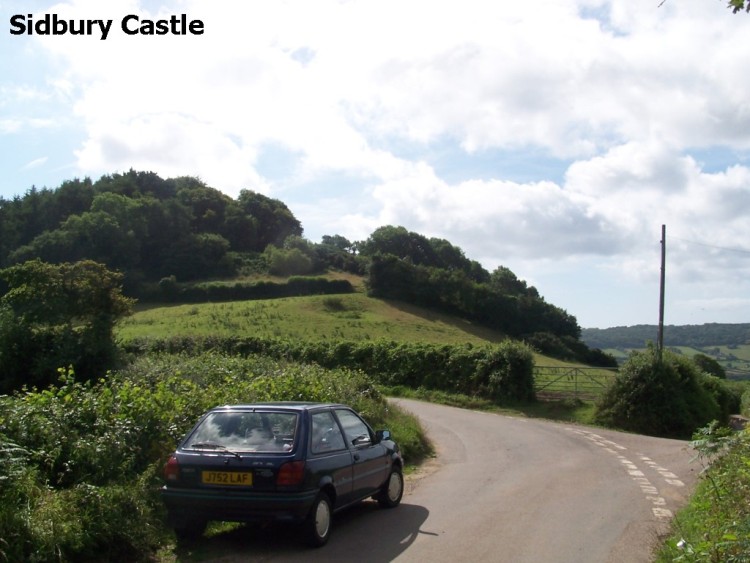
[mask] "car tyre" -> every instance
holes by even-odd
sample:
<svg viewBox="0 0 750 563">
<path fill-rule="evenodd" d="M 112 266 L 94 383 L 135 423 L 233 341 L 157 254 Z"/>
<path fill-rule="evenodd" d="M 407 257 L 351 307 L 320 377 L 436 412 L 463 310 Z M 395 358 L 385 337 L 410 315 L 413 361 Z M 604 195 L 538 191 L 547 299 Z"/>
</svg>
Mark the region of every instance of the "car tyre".
<svg viewBox="0 0 750 563">
<path fill-rule="evenodd" d="M 402 471 L 400 467 L 394 465 L 390 473 L 388 478 L 383 485 L 376 498 L 380 506 L 384 508 L 393 508 L 399 505 L 403 496 L 404 484 Z"/>
<path fill-rule="evenodd" d="M 316 498 L 306 519 L 303 524 L 303 530 L 305 538 L 308 544 L 313 547 L 320 547 L 326 544 L 330 536 L 331 531 L 333 510 L 331 501 L 329 496 L 326 492 L 321 491 Z"/>
</svg>

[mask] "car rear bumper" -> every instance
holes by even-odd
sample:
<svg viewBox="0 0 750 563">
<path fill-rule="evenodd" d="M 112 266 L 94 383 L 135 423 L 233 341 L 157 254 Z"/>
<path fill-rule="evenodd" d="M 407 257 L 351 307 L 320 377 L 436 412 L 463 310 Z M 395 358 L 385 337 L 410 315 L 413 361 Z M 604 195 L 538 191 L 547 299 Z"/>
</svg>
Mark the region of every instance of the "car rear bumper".
<svg viewBox="0 0 750 563">
<path fill-rule="evenodd" d="M 208 490 L 167 487 L 162 487 L 161 496 L 167 508 L 169 520 L 172 524 L 189 519 L 195 519 L 248 522 L 260 521 L 300 522 L 306 517 L 317 495 L 317 491 L 260 493 L 218 489 Z"/>
</svg>

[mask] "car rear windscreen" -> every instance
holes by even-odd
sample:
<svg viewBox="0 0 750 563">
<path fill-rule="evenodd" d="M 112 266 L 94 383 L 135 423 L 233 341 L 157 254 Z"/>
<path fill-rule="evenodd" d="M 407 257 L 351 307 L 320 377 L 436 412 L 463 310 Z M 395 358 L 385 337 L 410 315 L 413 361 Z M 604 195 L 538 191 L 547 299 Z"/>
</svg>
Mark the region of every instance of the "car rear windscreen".
<svg viewBox="0 0 750 563">
<path fill-rule="evenodd" d="M 254 412 L 233 411 L 210 413 L 190 437 L 185 446 L 192 449 L 225 449 L 235 451 L 270 453 L 288 452 L 294 448 L 298 414 L 289 412 Z"/>
</svg>

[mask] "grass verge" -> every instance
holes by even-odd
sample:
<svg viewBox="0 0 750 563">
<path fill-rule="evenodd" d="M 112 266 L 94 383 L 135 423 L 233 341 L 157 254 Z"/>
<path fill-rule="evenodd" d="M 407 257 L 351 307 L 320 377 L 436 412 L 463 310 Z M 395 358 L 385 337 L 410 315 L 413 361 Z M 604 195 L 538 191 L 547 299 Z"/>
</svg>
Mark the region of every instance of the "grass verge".
<svg viewBox="0 0 750 563">
<path fill-rule="evenodd" d="M 750 459 L 750 431 L 746 430 L 736 434 L 712 424 L 696 433 L 693 445 L 704 466 L 701 480 L 689 504 L 678 513 L 673 522 L 673 534 L 665 543 L 656 560 L 658 563 L 677 562 L 698 562 L 737 563 L 750 561 Z"/>
</svg>

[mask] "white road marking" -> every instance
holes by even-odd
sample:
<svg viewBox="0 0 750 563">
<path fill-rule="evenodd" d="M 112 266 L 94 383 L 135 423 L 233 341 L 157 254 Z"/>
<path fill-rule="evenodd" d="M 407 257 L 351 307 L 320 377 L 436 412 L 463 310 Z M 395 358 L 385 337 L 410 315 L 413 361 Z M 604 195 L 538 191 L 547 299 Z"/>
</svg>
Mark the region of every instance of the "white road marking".
<svg viewBox="0 0 750 563">
<path fill-rule="evenodd" d="M 683 482 L 679 479 L 677 475 L 667 469 L 660 466 L 649 458 L 645 456 L 641 456 L 641 460 L 647 465 L 651 468 L 658 472 L 663 478 L 664 476 L 666 482 L 671 485 L 681 487 L 685 486 Z"/>
<path fill-rule="evenodd" d="M 568 428 L 568 430 L 578 434 L 616 456 L 634 482 L 639 486 L 645 497 L 652 505 L 652 513 L 658 520 L 668 520 L 673 518 L 673 512 L 666 507 L 667 502 L 665 498 L 660 495 L 657 487 L 653 485 L 636 463 L 627 458 L 622 454 L 627 448 L 590 431 L 573 428 Z M 656 472 L 667 484 L 678 487 L 684 486 L 683 482 L 672 472 L 662 467 L 646 456 L 638 454 L 639 459 L 650 469 Z"/>
</svg>

